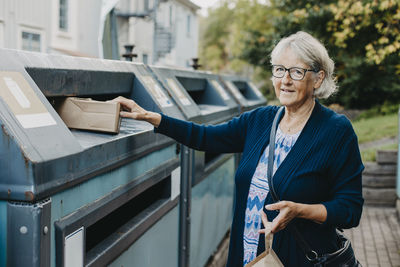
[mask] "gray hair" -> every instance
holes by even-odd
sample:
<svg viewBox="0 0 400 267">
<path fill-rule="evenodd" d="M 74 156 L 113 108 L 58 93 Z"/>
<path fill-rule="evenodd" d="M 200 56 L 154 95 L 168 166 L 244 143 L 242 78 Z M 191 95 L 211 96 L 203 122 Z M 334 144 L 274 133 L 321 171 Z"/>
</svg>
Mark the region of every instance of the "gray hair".
<svg viewBox="0 0 400 267">
<path fill-rule="evenodd" d="M 271 53 L 271 64 L 289 47 L 298 57 L 302 61 L 316 71 L 323 70 L 325 73 L 325 77 L 320 87 L 315 90 L 314 96 L 318 98 L 327 98 L 337 90 L 336 79 L 334 75 L 334 61 L 330 58 L 326 49 L 319 41 L 309 34 L 305 32 L 300 31 L 280 40 Z"/>
</svg>

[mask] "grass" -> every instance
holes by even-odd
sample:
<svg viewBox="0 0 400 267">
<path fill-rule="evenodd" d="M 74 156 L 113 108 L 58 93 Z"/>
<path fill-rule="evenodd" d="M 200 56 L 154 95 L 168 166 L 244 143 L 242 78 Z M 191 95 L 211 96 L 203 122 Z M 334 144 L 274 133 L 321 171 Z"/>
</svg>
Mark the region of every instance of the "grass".
<svg viewBox="0 0 400 267">
<path fill-rule="evenodd" d="M 396 114 L 391 114 L 382 116 L 378 116 L 359 120 L 352 123 L 360 144 L 385 138 L 390 137 L 396 137 L 398 133 L 398 114 L 394 113 Z"/>
<path fill-rule="evenodd" d="M 358 120 L 352 123 L 360 144 L 369 142 L 385 138 L 396 137 L 398 134 L 398 114 L 397 113 L 393 114 L 383 115 Z M 361 151 L 361 155 L 363 162 L 370 161 L 376 161 L 376 152 L 378 149 L 385 150 L 398 149 L 398 143 L 369 148 Z"/>
<path fill-rule="evenodd" d="M 394 150 L 398 149 L 398 145 L 396 142 L 395 144 L 391 144 L 378 147 L 377 147 L 366 149 L 362 151 L 361 152 L 362 161 L 364 162 L 369 161 L 376 161 L 376 151 L 379 150 Z"/>
</svg>

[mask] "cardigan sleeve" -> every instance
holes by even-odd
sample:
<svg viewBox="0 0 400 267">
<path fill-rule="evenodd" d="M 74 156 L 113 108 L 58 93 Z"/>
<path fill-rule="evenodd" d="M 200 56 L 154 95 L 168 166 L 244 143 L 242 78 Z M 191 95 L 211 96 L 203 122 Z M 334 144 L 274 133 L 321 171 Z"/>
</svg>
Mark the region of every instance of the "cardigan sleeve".
<svg viewBox="0 0 400 267">
<path fill-rule="evenodd" d="M 240 152 L 243 150 L 249 117 L 251 112 L 243 114 L 239 117 L 234 118 L 228 122 L 217 125 L 208 125 L 208 126 L 177 119 L 161 114 L 162 118 L 159 127 L 155 128 L 155 132 L 164 134 L 189 147 L 194 149 L 216 153 L 229 153 Z"/>
<path fill-rule="evenodd" d="M 331 200 L 321 203 L 327 208 L 327 218 L 323 225 L 332 225 L 332 226 L 345 229 L 357 226 L 360 220 L 362 211 L 362 206 L 364 201 L 362 195 L 362 172 L 364 168 L 361 160 L 357 138 L 350 124 L 349 126 L 345 131 L 349 134 L 344 134 L 333 159 L 333 163 L 330 168 L 330 175 L 332 187 L 330 194 Z"/>
</svg>

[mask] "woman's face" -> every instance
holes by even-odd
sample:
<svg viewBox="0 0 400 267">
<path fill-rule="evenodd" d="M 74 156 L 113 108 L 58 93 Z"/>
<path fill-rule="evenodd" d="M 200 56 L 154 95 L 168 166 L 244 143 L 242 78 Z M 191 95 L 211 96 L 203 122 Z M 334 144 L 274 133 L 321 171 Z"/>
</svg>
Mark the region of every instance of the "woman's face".
<svg viewBox="0 0 400 267">
<path fill-rule="evenodd" d="M 286 71 L 283 77 L 279 78 L 273 77 L 273 84 L 275 91 L 275 93 L 281 104 L 289 108 L 298 108 L 308 101 L 312 100 L 313 96 L 314 88 L 319 88 L 322 82 L 320 75 L 320 71 L 316 76 L 316 73 L 308 70 L 302 80 L 293 80 L 290 76 L 288 71 Z M 310 67 L 304 63 L 294 54 L 290 48 L 287 48 L 273 63 L 273 65 L 281 65 L 288 69 L 293 67 L 297 67 L 305 69 L 310 69 Z"/>
</svg>

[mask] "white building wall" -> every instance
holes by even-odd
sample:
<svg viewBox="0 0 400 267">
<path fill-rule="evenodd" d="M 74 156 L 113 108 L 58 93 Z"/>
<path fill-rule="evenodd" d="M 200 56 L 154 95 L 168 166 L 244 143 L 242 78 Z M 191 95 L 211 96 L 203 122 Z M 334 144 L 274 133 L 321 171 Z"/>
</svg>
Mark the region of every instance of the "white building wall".
<svg viewBox="0 0 400 267">
<path fill-rule="evenodd" d="M 154 24 L 153 20 L 149 17 L 150 18 L 141 18 L 131 17 L 129 18 L 118 18 L 118 34 L 119 48 L 120 54 L 124 54 L 125 50 L 124 45 L 135 45 L 133 53 L 137 54 L 137 58 L 134 58 L 132 61 L 143 62 L 143 55 L 147 56 L 148 63 L 152 63 L 153 46 Z M 146 12 L 144 2 L 143 0 L 121 0 L 116 6 L 117 10 L 123 13 L 137 13 L 137 14 Z M 149 9 L 153 9 L 153 1 L 149 1 Z"/>
<path fill-rule="evenodd" d="M 38 0 L 34 1 L 24 0 L 4 0 L 0 2 L 0 46 L 5 48 L 22 49 L 22 32 L 25 32 L 35 34 L 40 34 L 40 52 L 47 52 L 48 49 L 47 40 L 50 37 L 50 27 L 49 27 L 51 19 L 48 11 L 51 4 L 51 0 Z"/>
<path fill-rule="evenodd" d="M 100 16 L 103 0 L 68 0 L 68 30 L 59 30 L 59 0 L 0 0 L 0 47 L 22 49 L 22 31 L 40 35 L 40 51 L 43 52 L 93 57 L 101 57 L 99 50 L 99 36 L 103 34 L 99 32 L 101 22 Z M 165 2 L 161 2 L 157 11 L 157 23 L 162 26 L 172 31 L 173 43 L 172 50 L 155 64 L 186 67 L 191 63 L 190 58 L 197 57 L 198 35 L 197 15 L 194 10 L 183 4 L 184 0 L 170 0 Z M 118 18 L 120 54 L 125 52 L 123 45 L 130 44 L 135 44 L 134 53 L 139 54 L 135 61 L 142 61 L 145 54 L 149 64 L 153 64 L 154 36 L 154 18 L 151 14 L 149 18 Z M 120 0 L 119 7 L 125 12 L 145 12 L 144 0 Z M 187 15 L 191 14 L 191 34 L 187 34 Z M 154 0 L 149 0 L 149 9 L 153 8 Z"/>
<path fill-rule="evenodd" d="M 198 37 L 198 26 L 197 17 L 190 9 L 181 6 L 177 12 L 178 16 L 177 21 L 178 19 L 177 27 L 178 25 L 177 34 L 176 52 L 175 59 L 179 66 L 186 67 L 190 67 L 191 62 L 191 58 L 197 57 Z M 188 24 L 187 22 L 189 16 L 190 18 L 190 28 L 188 32 Z"/>
<path fill-rule="evenodd" d="M 5 46 L 4 31 L 4 22 L 2 21 L 0 21 L 0 48 L 4 48 Z"/>
<path fill-rule="evenodd" d="M 5 22 L 5 10 L 6 2 L 4 1 L 0 1 L 0 48 L 4 48 L 5 46 L 4 24 Z"/>
<path fill-rule="evenodd" d="M 86 55 L 93 57 L 100 57 L 99 53 L 98 44 L 100 32 L 99 33 L 100 25 L 101 1 L 97 0 L 74 0 L 79 2 L 79 11 L 78 13 L 79 29 L 77 37 L 77 50 Z"/>
<path fill-rule="evenodd" d="M 59 28 L 59 0 L 0 0 L 0 47 L 16 49 L 22 49 L 22 32 L 26 32 L 40 35 L 40 52 L 85 56 L 94 57 L 99 57 L 98 41 L 100 20 L 101 0 L 68 0 L 68 26 L 66 31 Z"/>
<path fill-rule="evenodd" d="M 130 28 L 130 36 L 128 40 L 128 44 L 134 44 L 135 46 L 134 51 L 138 56 L 135 61 L 143 62 L 143 55 L 147 55 L 148 59 L 148 63 L 152 63 L 153 59 L 153 49 L 154 23 L 149 20 L 145 20 L 137 18 L 130 18 L 129 22 Z M 125 50 L 120 50 L 123 51 Z"/>
<path fill-rule="evenodd" d="M 68 0 L 68 26 L 66 30 L 60 29 L 59 26 L 59 1 L 53 1 L 52 10 L 52 34 L 53 38 L 51 44 L 52 52 L 55 53 L 77 55 L 92 57 L 99 57 L 98 44 L 100 17 L 100 13 L 102 1 L 96 0 L 87 0 L 83 1 L 75 0 Z"/>
<path fill-rule="evenodd" d="M 172 14 L 173 30 L 175 39 L 174 43 L 175 43 L 174 47 L 170 53 L 156 63 L 159 65 L 189 67 L 192 63 L 192 58 L 198 57 L 198 20 L 196 12 L 189 8 L 175 1 L 170 1 L 162 6 L 162 14 L 159 18 L 163 25 L 169 25 L 169 6 L 172 6 Z M 190 16 L 190 30 L 188 34 L 187 17 Z"/>
<path fill-rule="evenodd" d="M 68 10 L 67 12 L 68 16 L 67 23 L 68 25 L 66 30 L 59 30 L 59 1 L 53 1 L 52 10 L 51 12 L 52 16 L 52 36 L 53 36 L 51 44 L 52 49 L 58 49 L 70 51 L 76 51 L 78 47 L 77 43 L 78 43 L 77 33 L 78 29 L 77 15 L 78 9 L 77 2 L 74 0 L 68 0 Z"/>
</svg>

